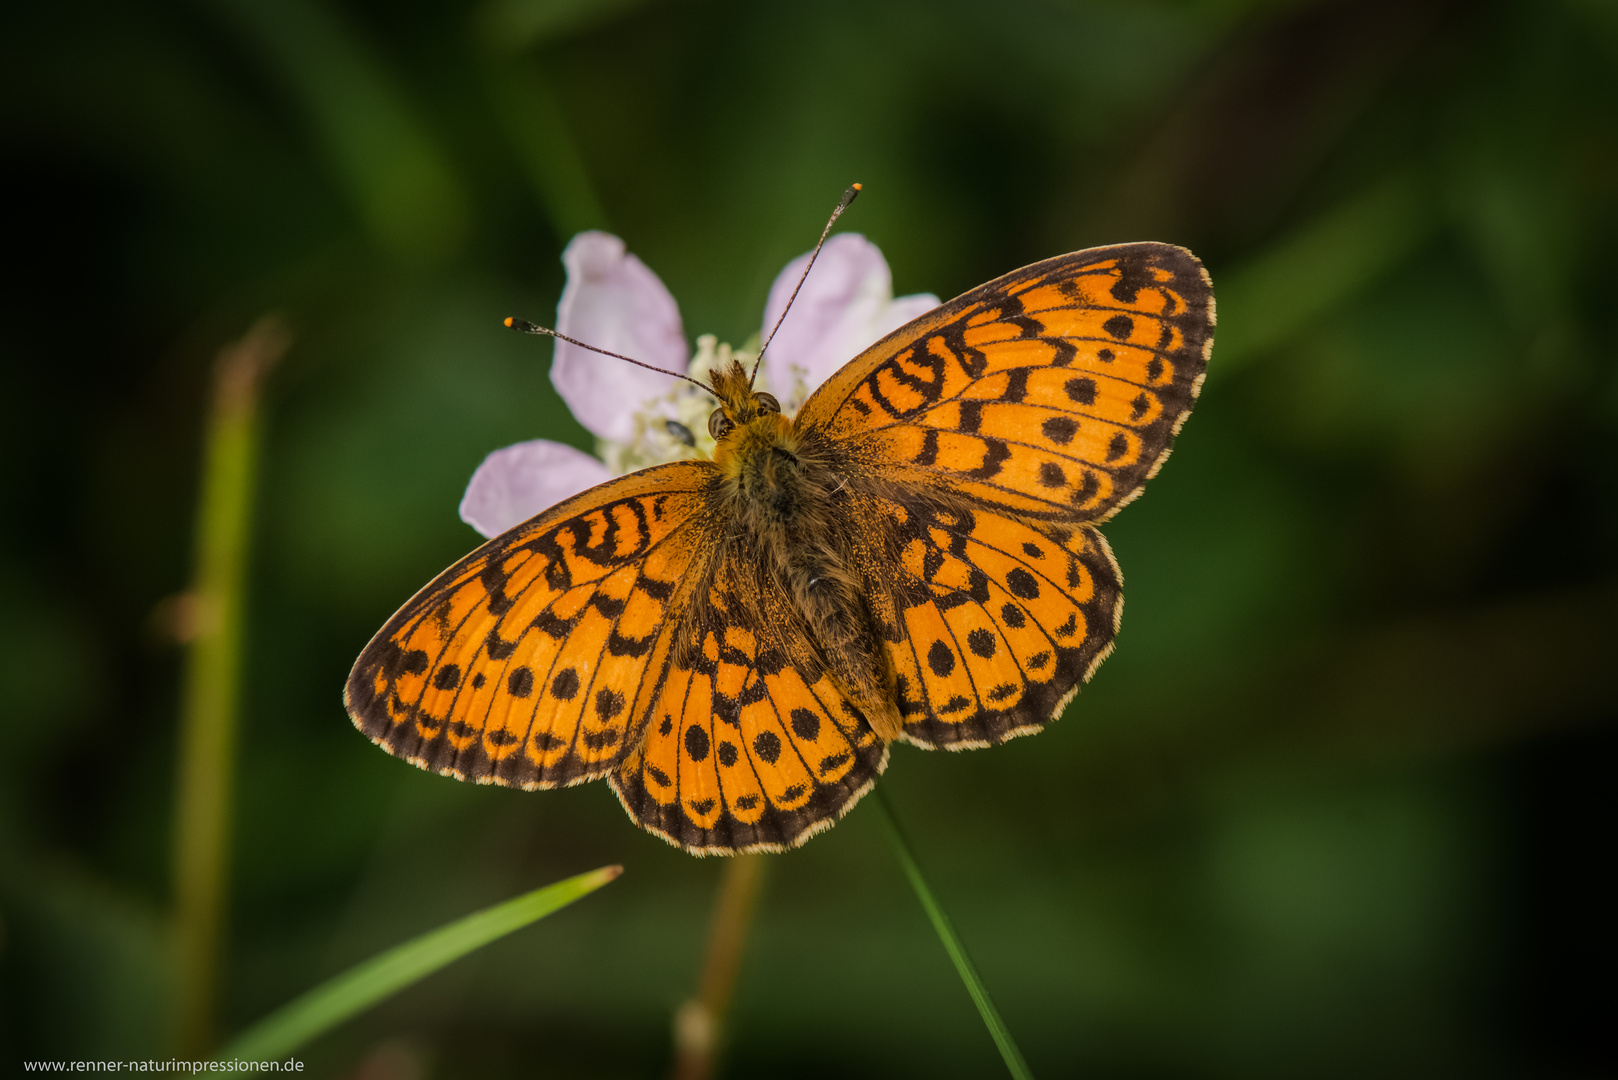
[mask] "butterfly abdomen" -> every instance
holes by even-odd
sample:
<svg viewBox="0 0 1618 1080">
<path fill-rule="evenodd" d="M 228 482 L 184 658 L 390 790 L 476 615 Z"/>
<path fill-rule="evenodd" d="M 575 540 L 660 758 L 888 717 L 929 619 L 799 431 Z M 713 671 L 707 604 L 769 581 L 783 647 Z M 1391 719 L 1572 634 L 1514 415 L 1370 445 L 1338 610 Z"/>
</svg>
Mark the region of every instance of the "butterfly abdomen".
<svg viewBox="0 0 1618 1080">
<path fill-rule="evenodd" d="M 715 459 L 721 465 L 727 507 L 741 557 L 755 561 L 790 597 L 805 625 L 818 665 L 831 674 L 880 737 L 891 742 L 901 731 L 891 668 L 879 643 L 867 600 L 871 585 L 851 568 L 852 523 L 837 500 L 845 485 L 813 441 L 802 443 L 788 421 L 776 415 L 762 415 L 728 435 Z"/>
</svg>

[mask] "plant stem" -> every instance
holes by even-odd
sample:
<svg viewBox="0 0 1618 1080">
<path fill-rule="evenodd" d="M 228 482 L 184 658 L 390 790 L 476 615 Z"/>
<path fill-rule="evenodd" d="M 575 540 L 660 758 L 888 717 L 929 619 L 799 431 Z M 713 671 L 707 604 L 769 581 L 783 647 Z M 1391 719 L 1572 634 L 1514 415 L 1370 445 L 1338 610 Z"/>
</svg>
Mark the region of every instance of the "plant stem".
<svg viewBox="0 0 1618 1080">
<path fill-rule="evenodd" d="M 183 633 L 190 639 L 184 678 L 174 831 L 174 877 L 176 973 L 176 1049 L 182 1055 L 201 1056 L 211 1044 L 229 851 L 232 781 L 240 677 L 244 582 L 258 448 L 258 398 L 262 378 L 291 342 L 288 330 L 278 318 L 265 315 L 240 340 L 222 349 L 216 361 L 212 402 L 207 424 L 195 544 L 196 574 Z"/>
<path fill-rule="evenodd" d="M 1011 1075 L 1018 1080 L 1032 1080 L 1032 1075 L 1024 1058 L 994 1004 L 982 979 L 950 921 L 928 887 L 883 787 L 878 786 L 875 799 L 894 845 L 901 865 L 995 1043 Z"/>
<path fill-rule="evenodd" d="M 763 855 L 747 854 L 732 856 L 725 866 L 716 898 L 698 996 L 684 1002 L 676 1012 L 674 1023 L 675 1061 L 671 1076 L 676 1080 L 705 1080 L 714 1073 L 724 1022 L 734 990 L 765 867 Z"/>
</svg>

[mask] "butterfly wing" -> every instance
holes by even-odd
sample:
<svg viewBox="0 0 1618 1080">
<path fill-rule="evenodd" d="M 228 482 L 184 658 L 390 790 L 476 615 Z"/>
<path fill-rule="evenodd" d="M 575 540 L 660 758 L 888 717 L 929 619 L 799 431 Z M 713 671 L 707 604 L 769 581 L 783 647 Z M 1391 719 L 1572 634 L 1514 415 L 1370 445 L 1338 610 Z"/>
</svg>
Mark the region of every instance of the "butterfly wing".
<svg viewBox="0 0 1618 1080">
<path fill-rule="evenodd" d="M 972 290 L 895 332 L 850 362 L 808 399 L 796 420 L 806 439 L 822 439 L 861 496 L 854 500 L 855 533 L 872 538 L 867 561 L 891 572 L 867 580 L 894 670 L 907 741 L 961 750 L 1038 730 L 1053 719 L 1111 649 L 1122 607 L 1121 574 L 1101 533 L 1093 527 L 1133 499 L 1164 461 L 1204 379 L 1215 316 L 1211 285 L 1199 262 L 1185 249 L 1149 242 L 1088 250 L 1037 263 Z"/>
<path fill-rule="evenodd" d="M 793 847 L 832 824 L 868 790 L 887 762 L 887 748 L 829 674 L 807 657 L 808 630 L 782 586 L 769 575 L 752 572 L 740 559 L 720 562 L 704 597 L 694 598 L 696 646 L 688 662 L 672 664 L 656 688 L 643 742 L 625 758 L 611 780 L 627 811 L 643 827 L 696 854 L 727 854 L 739 851 L 777 851 Z"/>
<path fill-rule="evenodd" d="M 690 461 L 644 470 L 599 486 L 492 540 L 440 575 L 394 615 L 362 653 L 349 678 L 344 699 L 356 725 L 383 748 L 421 767 L 456 778 L 534 789 L 572 784 L 610 774 L 626 810 L 642 826 L 697 854 L 794 847 L 831 823 L 867 789 L 886 762 L 886 749 L 828 675 L 806 659 L 807 631 L 779 586 L 724 555 L 724 518 L 710 504 L 717 472 L 710 463 Z M 689 634 L 697 647 L 679 650 L 676 638 Z"/>
<path fill-rule="evenodd" d="M 1122 608 L 1121 576 L 1104 537 L 1092 525 L 1055 526 L 972 506 L 892 495 L 871 500 L 868 531 L 885 528 L 897 547 L 878 606 L 906 740 L 927 747 L 966 749 L 994 744 L 1038 730 L 1056 717 L 1111 649 Z"/>
<path fill-rule="evenodd" d="M 527 788 L 553 788 L 606 775 L 639 739 L 633 720 L 642 714 L 656 672 L 669 663 L 671 631 L 693 568 L 712 555 L 714 522 L 705 510 L 716 471 L 710 463 L 687 461 L 647 469 L 593 488 L 490 541 L 444 572 L 401 608 L 362 652 L 347 681 L 344 701 L 357 727 L 383 748 L 424 768 L 462 779 Z"/>
<path fill-rule="evenodd" d="M 1211 283 L 1197 258 L 1182 248 L 1152 242 L 1086 250 L 1037 263 L 972 290 L 896 331 L 851 361 L 814 393 L 798 413 L 797 425 L 836 442 L 840 451 L 869 471 L 924 487 L 938 486 L 1019 517 L 1062 523 L 1102 521 L 1134 497 L 1161 465 L 1200 388 L 1211 346 L 1215 315 Z"/>
</svg>

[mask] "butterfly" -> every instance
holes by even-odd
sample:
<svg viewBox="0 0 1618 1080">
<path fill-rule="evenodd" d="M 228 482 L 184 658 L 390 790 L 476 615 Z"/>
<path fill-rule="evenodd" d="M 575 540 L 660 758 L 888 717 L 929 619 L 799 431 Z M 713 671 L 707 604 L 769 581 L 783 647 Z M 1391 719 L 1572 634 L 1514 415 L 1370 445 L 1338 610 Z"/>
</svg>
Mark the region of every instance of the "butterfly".
<svg viewBox="0 0 1618 1080">
<path fill-rule="evenodd" d="M 1155 242 L 1083 250 L 1032 264 L 969 291 L 883 338 L 841 367 L 789 420 L 738 364 L 711 374 L 713 458 L 657 465 L 585 490 L 491 540 L 439 575 L 389 619 L 359 657 L 345 687 L 345 705 L 358 728 L 387 751 L 441 775 L 531 790 L 606 778 L 636 824 L 695 855 L 787 850 L 829 827 L 875 785 L 894 742 L 954 750 L 994 745 L 1052 723 L 1112 649 L 1122 610 L 1121 572 L 1098 526 L 1133 499 L 1162 465 L 1199 392 L 1212 346 L 1215 308 L 1210 277 L 1189 250 Z"/>
</svg>

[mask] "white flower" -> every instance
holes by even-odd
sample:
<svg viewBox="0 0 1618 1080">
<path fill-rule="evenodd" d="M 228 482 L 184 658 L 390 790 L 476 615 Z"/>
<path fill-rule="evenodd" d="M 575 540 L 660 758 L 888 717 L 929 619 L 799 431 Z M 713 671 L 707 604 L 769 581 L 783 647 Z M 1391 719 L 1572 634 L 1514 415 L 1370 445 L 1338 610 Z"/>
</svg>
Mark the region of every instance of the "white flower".
<svg viewBox="0 0 1618 1080">
<path fill-rule="evenodd" d="M 460 507 L 461 518 L 491 539 L 566 498 L 617 475 L 652 465 L 712 453 L 706 422 L 715 400 L 690 384 L 557 340 L 550 378 L 577 420 L 597 438 L 598 458 L 551 440 L 537 439 L 498 450 L 488 456 L 472 477 Z M 770 347 L 757 384 L 778 396 L 786 413 L 794 413 L 813 389 L 868 345 L 939 304 L 927 293 L 894 299 L 889 268 L 877 247 L 858 234 L 842 233 L 828 240 Z M 735 350 L 708 334 L 698 337 L 694 353 L 688 351 L 676 302 L 656 275 L 609 233 L 588 232 L 575 236 L 562 255 L 568 278 L 558 308 L 556 331 L 578 340 L 707 382 L 706 372 L 738 358 L 749 365 L 756 352 Z M 810 255 L 791 261 L 771 285 L 760 338 L 774 328 Z"/>
</svg>

